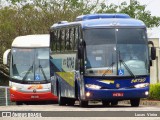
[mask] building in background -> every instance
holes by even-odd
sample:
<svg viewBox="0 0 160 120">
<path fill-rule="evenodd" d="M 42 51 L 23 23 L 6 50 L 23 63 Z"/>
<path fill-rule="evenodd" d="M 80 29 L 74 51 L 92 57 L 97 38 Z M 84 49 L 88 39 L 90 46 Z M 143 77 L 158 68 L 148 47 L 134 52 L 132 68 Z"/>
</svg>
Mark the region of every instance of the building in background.
<svg viewBox="0 0 160 120">
<path fill-rule="evenodd" d="M 159 43 L 160 39 L 160 28 L 155 28 L 151 29 L 148 29 L 148 37 L 150 41 L 153 41 L 154 45 L 156 48 L 156 60 L 152 61 L 152 65 L 150 70 L 151 74 L 150 73 L 151 81 L 150 79 L 151 84 L 158 83 L 160 83 L 160 41 Z"/>
</svg>

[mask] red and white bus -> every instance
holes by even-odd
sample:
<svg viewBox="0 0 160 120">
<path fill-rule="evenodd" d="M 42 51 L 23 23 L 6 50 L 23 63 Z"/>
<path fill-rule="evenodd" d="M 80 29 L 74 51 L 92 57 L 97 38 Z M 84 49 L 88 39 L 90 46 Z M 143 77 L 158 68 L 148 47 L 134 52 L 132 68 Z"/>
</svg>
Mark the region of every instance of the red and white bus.
<svg viewBox="0 0 160 120">
<path fill-rule="evenodd" d="M 57 101 L 57 96 L 54 96 L 51 92 L 51 72 L 52 74 L 50 67 L 50 47 L 49 36 L 48 34 L 45 34 L 41 35 L 29 35 L 16 37 L 12 43 L 11 49 L 7 50 L 6 51 L 3 56 L 3 64 L 7 64 L 8 60 L 8 56 L 10 56 L 10 78 L 9 82 L 10 90 L 10 98 L 12 102 L 16 102 L 17 105 L 21 105 L 21 104 L 30 102 L 31 101 Z"/>
</svg>

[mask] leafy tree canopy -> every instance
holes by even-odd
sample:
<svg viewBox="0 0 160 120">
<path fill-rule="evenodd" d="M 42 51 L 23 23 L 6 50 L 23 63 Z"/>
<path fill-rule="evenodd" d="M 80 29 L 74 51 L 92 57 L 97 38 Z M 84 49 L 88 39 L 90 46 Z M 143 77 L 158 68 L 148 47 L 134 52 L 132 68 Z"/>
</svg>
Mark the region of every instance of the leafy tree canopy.
<svg viewBox="0 0 160 120">
<path fill-rule="evenodd" d="M 129 5 L 125 2 L 122 2 L 119 6 L 114 4 L 106 5 L 105 3 L 101 3 L 100 8 L 97 12 L 100 13 L 116 13 L 114 12 L 121 13 L 125 13 L 129 15 L 133 18 L 139 19 L 143 21 L 146 25 L 148 28 L 157 27 L 160 25 L 160 17 L 152 16 L 150 11 L 146 10 L 146 5 L 142 5 L 136 0 L 132 0 L 130 4 Z"/>
</svg>

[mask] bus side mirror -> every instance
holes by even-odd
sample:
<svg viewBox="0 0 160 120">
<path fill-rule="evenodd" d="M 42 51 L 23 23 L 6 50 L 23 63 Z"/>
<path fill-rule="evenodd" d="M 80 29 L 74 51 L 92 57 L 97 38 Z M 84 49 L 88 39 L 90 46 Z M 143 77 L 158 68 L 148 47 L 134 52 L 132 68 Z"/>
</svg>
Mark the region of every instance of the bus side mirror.
<svg viewBox="0 0 160 120">
<path fill-rule="evenodd" d="M 155 47 L 151 47 L 151 59 L 154 60 L 156 59 L 156 48 Z"/>
<path fill-rule="evenodd" d="M 9 63 L 10 53 L 11 49 L 9 49 L 5 51 L 3 55 L 3 64 L 5 65 L 9 65 Z"/>
</svg>

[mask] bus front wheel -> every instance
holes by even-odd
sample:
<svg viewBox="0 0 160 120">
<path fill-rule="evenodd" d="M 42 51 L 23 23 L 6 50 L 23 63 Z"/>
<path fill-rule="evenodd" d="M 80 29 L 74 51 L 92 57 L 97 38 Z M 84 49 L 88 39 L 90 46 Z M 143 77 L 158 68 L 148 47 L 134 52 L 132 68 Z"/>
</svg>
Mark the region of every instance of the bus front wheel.
<svg viewBox="0 0 160 120">
<path fill-rule="evenodd" d="M 102 100 L 102 105 L 106 107 L 110 106 L 110 102 L 105 100 Z"/>
<path fill-rule="evenodd" d="M 111 101 L 111 105 L 114 106 L 118 105 L 118 101 Z"/>
<path fill-rule="evenodd" d="M 67 100 L 67 105 L 72 106 L 74 106 L 75 102 L 75 99 L 69 98 Z"/>
<path fill-rule="evenodd" d="M 132 107 L 138 107 L 140 102 L 140 99 L 131 99 L 130 102 Z"/>
<path fill-rule="evenodd" d="M 80 107 L 87 107 L 88 105 L 88 101 L 79 100 L 79 103 Z"/>
<path fill-rule="evenodd" d="M 19 101 L 18 102 L 17 100 L 16 105 L 23 105 L 23 102 Z"/>
</svg>

